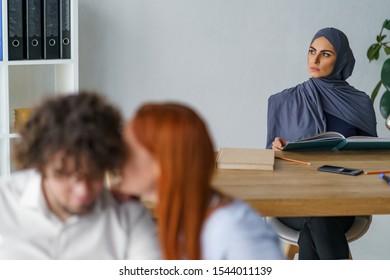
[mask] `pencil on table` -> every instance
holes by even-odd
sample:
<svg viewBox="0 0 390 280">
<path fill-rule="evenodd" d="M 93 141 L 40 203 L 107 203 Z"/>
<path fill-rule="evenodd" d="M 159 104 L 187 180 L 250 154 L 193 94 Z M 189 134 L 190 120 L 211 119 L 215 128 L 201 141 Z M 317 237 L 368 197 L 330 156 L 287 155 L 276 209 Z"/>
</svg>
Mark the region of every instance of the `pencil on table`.
<svg viewBox="0 0 390 280">
<path fill-rule="evenodd" d="M 390 173 L 390 170 L 381 170 L 379 171 L 368 171 L 363 173 L 367 175 L 377 174 L 386 173 Z"/>
<path fill-rule="evenodd" d="M 311 163 L 297 160 L 284 157 L 276 156 L 275 157 L 275 158 L 291 162 L 304 165 L 311 165 Z"/>
</svg>

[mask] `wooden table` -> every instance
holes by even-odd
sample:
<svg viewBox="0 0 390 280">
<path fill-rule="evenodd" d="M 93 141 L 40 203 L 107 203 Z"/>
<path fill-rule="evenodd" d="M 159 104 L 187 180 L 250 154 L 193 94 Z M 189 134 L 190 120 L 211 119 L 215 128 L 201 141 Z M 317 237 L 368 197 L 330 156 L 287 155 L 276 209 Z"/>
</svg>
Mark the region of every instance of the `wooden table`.
<svg viewBox="0 0 390 280">
<path fill-rule="evenodd" d="M 247 202 L 265 216 L 328 216 L 351 215 L 384 214 L 390 214 L 390 186 L 377 175 L 366 175 L 350 176 L 316 171 L 318 167 L 325 164 L 345 167 L 362 169 L 366 171 L 383 170 L 390 170 L 390 150 L 373 150 L 369 151 L 338 151 L 304 152 L 276 152 L 276 155 L 309 162 L 313 165 L 308 166 L 275 159 L 275 171 L 217 170 L 213 180 L 213 186 L 227 194 L 237 197 Z"/>
</svg>

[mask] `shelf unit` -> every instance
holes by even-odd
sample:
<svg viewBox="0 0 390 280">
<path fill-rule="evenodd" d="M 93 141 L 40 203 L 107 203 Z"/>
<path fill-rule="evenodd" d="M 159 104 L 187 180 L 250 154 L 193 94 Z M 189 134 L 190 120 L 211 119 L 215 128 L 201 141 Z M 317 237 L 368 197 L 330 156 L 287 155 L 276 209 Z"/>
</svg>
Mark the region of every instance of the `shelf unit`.
<svg viewBox="0 0 390 280">
<path fill-rule="evenodd" d="M 71 18 L 71 59 L 53 59 L 8 61 L 8 43 L 7 0 L 2 0 L 2 33 L 3 61 L 0 61 L 0 176 L 7 175 L 15 170 L 12 160 L 12 146 L 14 142 L 18 140 L 18 135 L 14 129 L 14 109 L 28 107 L 33 107 L 39 103 L 46 97 L 52 95 L 77 93 L 79 87 L 78 58 L 78 0 L 70 0 Z"/>
</svg>

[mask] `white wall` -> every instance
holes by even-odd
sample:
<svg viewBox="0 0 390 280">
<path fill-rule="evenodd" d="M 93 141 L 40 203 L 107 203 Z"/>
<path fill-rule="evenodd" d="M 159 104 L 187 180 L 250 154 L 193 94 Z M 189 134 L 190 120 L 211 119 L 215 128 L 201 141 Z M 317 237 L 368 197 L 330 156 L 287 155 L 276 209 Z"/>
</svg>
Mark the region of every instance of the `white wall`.
<svg viewBox="0 0 390 280">
<path fill-rule="evenodd" d="M 357 61 L 353 75 L 348 81 L 357 88 L 370 93 L 378 81 L 382 61 L 367 63 L 366 50 L 374 41 L 383 21 L 389 17 L 390 0 L 329 0 L 325 1 L 313 0 L 291 1 L 287 0 L 128 0 L 80 0 L 79 6 L 80 42 L 80 88 L 85 89 L 97 89 L 122 108 L 125 117 L 130 117 L 136 108 L 146 100 L 176 100 L 185 102 L 196 108 L 206 118 L 215 140 L 216 148 L 223 146 L 264 147 L 266 135 L 266 116 L 267 100 L 270 95 L 307 79 L 306 58 L 309 43 L 316 31 L 324 27 L 333 26 L 343 30 L 348 36 Z M 390 132 L 385 129 L 382 117 L 378 114 L 378 131 L 380 135 L 390 137 Z M 374 108 L 378 111 L 377 101 Z"/>
<path fill-rule="evenodd" d="M 357 88 L 370 93 L 378 80 L 382 61 L 367 63 L 366 50 L 373 42 L 384 20 L 390 17 L 390 0 L 298 0 L 103 0 L 80 0 L 79 6 L 80 40 L 80 87 L 84 89 L 95 89 L 104 93 L 121 108 L 125 116 L 129 117 L 142 102 L 150 100 L 181 100 L 197 108 L 208 122 L 217 146 L 264 147 L 266 135 L 266 116 L 267 100 L 270 95 L 307 79 L 306 60 L 308 45 L 316 31 L 324 27 L 333 26 L 343 30 L 348 36 L 357 61 L 353 75 L 348 81 Z M 388 241 L 390 216 L 386 215 L 375 216 L 369 232 L 357 242 L 351 243 L 351 250 L 355 259 L 389 259 L 390 245 Z M 379 135 L 390 137 L 390 132 L 385 129 L 382 117 L 377 114 Z M 374 108 L 378 111 L 377 100 Z"/>
</svg>

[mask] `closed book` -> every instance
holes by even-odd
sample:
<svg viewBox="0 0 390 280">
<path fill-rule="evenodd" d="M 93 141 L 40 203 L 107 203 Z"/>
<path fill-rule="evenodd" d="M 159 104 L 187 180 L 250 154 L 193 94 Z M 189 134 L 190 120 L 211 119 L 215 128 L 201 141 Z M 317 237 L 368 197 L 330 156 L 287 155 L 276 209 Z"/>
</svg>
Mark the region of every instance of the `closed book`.
<svg viewBox="0 0 390 280">
<path fill-rule="evenodd" d="M 42 22 L 42 0 L 26 0 L 26 35 L 27 43 L 26 41 L 27 51 L 27 59 L 42 59 L 43 57 Z"/>
<path fill-rule="evenodd" d="M 25 30 L 24 26 L 25 26 L 24 0 L 8 0 L 8 56 L 9 60 L 22 60 L 26 58 L 25 41 Z"/>
<path fill-rule="evenodd" d="M 60 57 L 63 59 L 70 59 L 71 57 L 71 13 L 70 0 L 61 0 L 60 11 Z"/>
<path fill-rule="evenodd" d="M 216 162 L 216 167 L 219 169 L 226 169 L 249 170 L 274 170 L 274 166 L 275 156 L 274 151 L 269 149 L 245 148 L 236 148 L 224 147 L 219 150 Z"/>
<path fill-rule="evenodd" d="M 0 61 L 4 60 L 3 59 L 3 45 L 2 40 L 3 42 L 2 31 L 2 0 L 0 0 Z"/>
<path fill-rule="evenodd" d="M 44 14 L 43 18 L 44 42 L 44 59 L 56 59 L 60 58 L 60 45 L 59 38 L 60 40 L 59 21 L 59 8 L 60 0 L 43 0 L 43 8 Z"/>
</svg>

